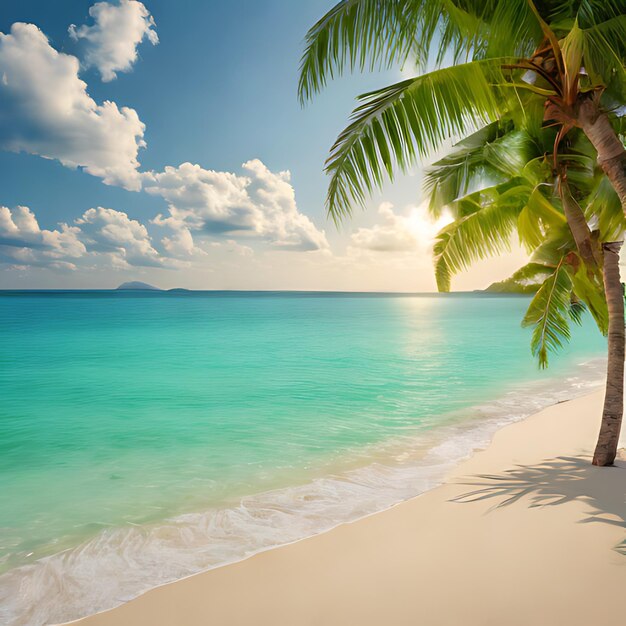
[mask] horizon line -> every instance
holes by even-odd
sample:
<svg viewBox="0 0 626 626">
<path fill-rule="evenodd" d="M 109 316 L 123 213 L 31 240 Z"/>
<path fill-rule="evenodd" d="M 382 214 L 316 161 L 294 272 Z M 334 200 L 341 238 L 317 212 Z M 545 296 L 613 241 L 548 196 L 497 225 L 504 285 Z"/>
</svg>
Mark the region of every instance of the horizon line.
<svg viewBox="0 0 626 626">
<path fill-rule="evenodd" d="M 156 288 L 152 289 L 122 289 L 114 288 L 0 288 L 0 293 L 13 292 L 37 292 L 41 293 L 52 292 L 92 292 L 162 294 L 174 292 L 185 293 L 248 293 L 273 294 L 277 293 L 302 294 L 336 294 L 391 295 L 442 295 L 446 296 L 458 294 L 518 295 L 526 295 L 520 294 L 488 291 L 487 289 L 463 290 L 446 292 L 432 291 L 394 291 L 338 290 L 302 289 L 196 289 L 175 287 L 167 289 Z"/>
</svg>

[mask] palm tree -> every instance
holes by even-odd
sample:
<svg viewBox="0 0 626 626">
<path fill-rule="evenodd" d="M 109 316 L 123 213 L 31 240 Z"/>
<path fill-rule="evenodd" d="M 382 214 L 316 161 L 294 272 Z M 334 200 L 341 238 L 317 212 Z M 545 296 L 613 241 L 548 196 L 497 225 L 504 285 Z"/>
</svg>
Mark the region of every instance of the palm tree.
<svg viewBox="0 0 626 626">
<path fill-rule="evenodd" d="M 570 139 L 560 146 L 558 185 L 552 182 L 554 176 L 546 150 L 554 142 L 551 132 L 544 130 L 541 136 L 533 138 L 525 130 L 511 129 L 510 124 L 492 124 L 464 140 L 426 172 L 426 187 L 430 194 L 430 210 L 437 214 L 444 205 L 456 219 L 439 233 L 435 247 L 435 270 L 440 289 L 448 290 L 451 275 L 472 262 L 508 247 L 512 230 L 517 229 L 520 241 L 533 255 L 532 261 L 507 281 L 507 287 L 537 288 L 523 323 L 534 328 L 531 346 L 542 367 L 547 365 L 548 352 L 560 347 L 563 339 L 570 340 L 568 317 L 580 322 L 581 304 L 587 305 L 603 333 L 607 333 L 607 309 L 602 292 L 601 267 L 608 306 L 609 356 L 607 371 L 607 385 L 601 430 L 593 460 L 595 465 L 611 465 L 615 458 L 623 408 L 624 312 L 618 262 L 619 245 L 611 241 L 626 225 L 617 196 L 605 177 L 593 170 L 593 150 L 581 137 L 572 145 Z M 598 229 L 592 234 L 587 221 L 588 217 L 596 219 Z M 587 205 L 586 216 L 574 194 Z M 485 180 L 498 181 L 493 185 L 484 187 Z M 477 191 L 466 193 L 469 187 L 480 187 Z M 599 246 L 597 240 L 607 242 Z"/>
<path fill-rule="evenodd" d="M 303 102 L 323 87 L 328 79 L 348 69 L 388 66 L 410 60 L 425 68 L 432 47 L 437 46 L 433 71 L 362 96 L 349 124 L 334 144 L 325 169 L 331 176 L 327 198 L 328 213 L 337 221 L 351 213 L 353 203 L 363 204 L 368 193 L 382 185 L 385 175 L 392 179 L 398 167 L 404 171 L 452 137 L 466 136 L 486 123 L 523 117 L 523 127 L 536 137 L 546 121 L 557 129 L 552 146 L 554 168 L 561 141 L 574 128 L 581 128 L 596 150 L 598 160 L 619 198 L 622 210 L 626 214 L 626 155 L 621 138 L 625 95 L 626 18 L 624 0 L 548 1 L 537 6 L 530 0 L 342 0 L 308 32 L 298 91 Z M 562 210 L 579 253 L 573 270 L 568 268 L 571 252 L 552 267 L 547 289 L 540 288 L 533 302 L 541 296 L 547 305 L 560 302 L 576 315 L 578 297 L 573 288 L 574 281 L 581 283 L 606 256 L 604 278 L 611 317 L 609 325 L 610 358 L 604 416 L 594 462 L 601 465 L 613 463 L 622 410 L 624 345 L 623 303 L 615 245 L 603 245 L 604 255 L 594 245 L 589 227 L 570 188 L 567 167 L 559 172 L 557 183 Z M 438 256 L 436 274 L 439 288 L 446 290 L 455 263 L 465 263 L 458 249 L 459 232 L 472 233 L 483 241 L 465 250 L 466 260 L 480 257 L 482 248 L 498 253 L 514 223 L 527 245 L 538 244 L 556 216 L 547 212 L 545 222 L 537 217 L 537 209 L 548 204 L 536 185 L 520 209 L 520 197 L 529 189 L 503 185 L 481 190 L 479 198 L 466 197 L 459 205 L 458 224 L 443 231 L 435 249 Z M 539 359 L 547 360 L 547 346 L 556 347 L 568 332 L 566 318 L 560 313 L 547 324 L 545 315 L 539 317 L 545 329 L 532 335 Z M 540 269 L 531 263 L 523 272 Z M 550 326 L 558 333 L 546 332 Z"/>
</svg>

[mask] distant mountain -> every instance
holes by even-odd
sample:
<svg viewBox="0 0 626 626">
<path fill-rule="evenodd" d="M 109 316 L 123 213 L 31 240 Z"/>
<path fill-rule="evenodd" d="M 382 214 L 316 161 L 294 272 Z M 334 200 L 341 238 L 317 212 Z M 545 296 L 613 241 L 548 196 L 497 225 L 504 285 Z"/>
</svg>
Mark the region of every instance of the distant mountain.
<svg viewBox="0 0 626 626">
<path fill-rule="evenodd" d="M 131 281 L 129 282 L 125 282 L 118 286 L 116 290 L 136 290 L 157 291 L 161 291 L 161 289 L 152 285 L 143 282 L 137 281 Z"/>
</svg>

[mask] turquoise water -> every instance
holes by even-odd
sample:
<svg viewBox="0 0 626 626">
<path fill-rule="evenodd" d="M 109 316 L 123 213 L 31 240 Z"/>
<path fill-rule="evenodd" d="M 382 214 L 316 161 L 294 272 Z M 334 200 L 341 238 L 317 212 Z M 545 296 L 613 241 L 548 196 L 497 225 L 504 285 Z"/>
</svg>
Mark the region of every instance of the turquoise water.
<svg viewBox="0 0 626 626">
<path fill-rule="evenodd" d="M 156 580 L 136 578 L 125 587 L 138 590 L 219 562 L 222 556 L 192 563 L 171 555 L 184 553 L 184 544 L 162 539 L 170 519 L 197 532 L 196 515 L 208 511 L 240 511 L 242 498 L 258 496 L 273 512 L 291 487 L 323 484 L 324 476 L 353 472 L 389 456 L 387 467 L 408 468 L 403 448 L 425 468 L 424 455 L 453 431 L 459 441 L 485 417 L 501 417 L 493 407 L 477 412 L 476 407 L 509 393 L 508 411 L 529 395 L 527 385 L 569 380 L 568 392 L 586 382 L 579 365 L 603 353 L 605 342 L 589 321 L 574 333 L 574 342 L 542 373 L 530 357 L 527 332 L 519 326 L 527 298 L 477 295 L 376 296 L 272 293 L 0 292 L 0 572 L 0 617 L 19 623 L 39 623 L 76 616 L 117 603 L 102 585 L 96 597 L 88 594 L 89 576 L 76 565 L 66 586 L 55 553 L 89 544 L 91 564 L 107 560 L 112 580 L 118 567 L 132 570 L 128 555 L 118 563 L 112 556 L 124 543 L 116 532 L 140 528 L 142 545 L 136 555 L 149 553 L 156 570 L 162 571 L 154 537 L 176 569 Z M 253 526 L 239 532 L 241 544 L 231 545 L 233 533 L 222 525 L 217 532 L 214 524 L 191 544 L 229 546 L 222 559 L 230 560 L 276 541 L 255 542 Z M 15 599 L 16 584 L 37 579 L 44 591 Z M 59 607 L 45 608 L 53 594 L 73 592 L 82 599 L 64 598 L 65 614 Z M 345 515 L 334 508 L 332 523 L 361 511 L 356 505 Z M 379 477 L 368 493 L 387 489 Z M 291 499 L 288 512 L 301 515 Z M 315 532 L 313 523 L 301 532 Z"/>
</svg>

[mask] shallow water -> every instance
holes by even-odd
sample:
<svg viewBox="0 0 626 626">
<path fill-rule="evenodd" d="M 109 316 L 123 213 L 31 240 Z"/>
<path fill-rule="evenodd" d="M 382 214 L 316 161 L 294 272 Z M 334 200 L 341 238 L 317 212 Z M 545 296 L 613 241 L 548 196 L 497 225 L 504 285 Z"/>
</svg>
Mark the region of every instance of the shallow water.
<svg viewBox="0 0 626 626">
<path fill-rule="evenodd" d="M 545 373 L 539 370 L 528 352 L 529 333 L 519 327 L 527 298 L 477 295 L 380 296 L 246 293 L 0 292 L 0 568 L 0 623 L 39 624 L 70 619 L 118 604 L 150 587 L 277 545 L 298 539 L 389 506 L 437 484 L 448 467 L 488 441 L 495 428 L 553 402 L 581 394 L 602 380 L 605 342 L 589 320 L 574 332 L 574 340 Z"/>
</svg>

